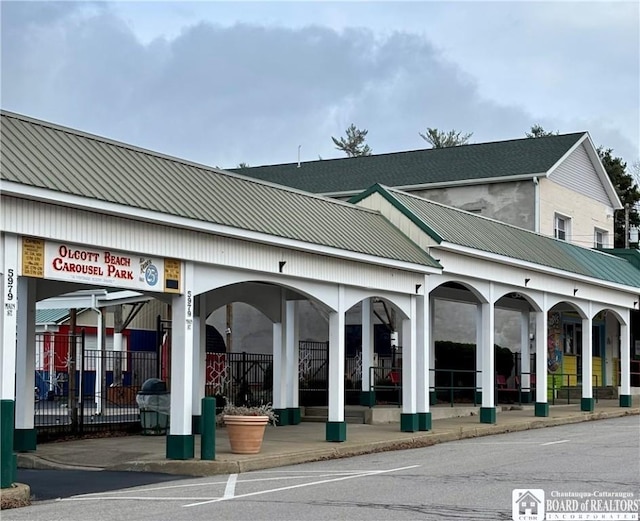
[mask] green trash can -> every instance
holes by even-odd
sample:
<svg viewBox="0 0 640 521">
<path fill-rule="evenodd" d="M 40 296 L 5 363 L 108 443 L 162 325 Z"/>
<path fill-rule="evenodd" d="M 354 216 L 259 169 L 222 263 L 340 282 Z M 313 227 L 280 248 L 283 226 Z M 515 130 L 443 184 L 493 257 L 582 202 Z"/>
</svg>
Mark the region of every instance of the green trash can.
<svg viewBox="0 0 640 521">
<path fill-rule="evenodd" d="M 169 424 L 170 394 L 167 390 L 166 382 L 156 378 L 152 378 L 145 381 L 136 396 L 136 400 L 140 409 L 140 417 L 143 435 L 166 435 Z"/>
</svg>

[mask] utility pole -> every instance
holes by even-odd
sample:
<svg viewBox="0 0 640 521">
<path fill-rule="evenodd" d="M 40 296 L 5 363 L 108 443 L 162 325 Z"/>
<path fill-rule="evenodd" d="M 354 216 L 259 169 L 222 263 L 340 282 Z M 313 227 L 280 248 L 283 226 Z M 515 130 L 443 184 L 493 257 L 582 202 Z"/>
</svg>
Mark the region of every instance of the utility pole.
<svg viewBox="0 0 640 521">
<path fill-rule="evenodd" d="M 625 206 L 625 217 L 624 232 L 625 236 L 624 247 L 625 249 L 629 249 L 629 238 L 630 232 L 629 227 L 629 223 L 630 217 L 629 219 L 630 212 L 628 203 L 626 203 Z"/>
</svg>

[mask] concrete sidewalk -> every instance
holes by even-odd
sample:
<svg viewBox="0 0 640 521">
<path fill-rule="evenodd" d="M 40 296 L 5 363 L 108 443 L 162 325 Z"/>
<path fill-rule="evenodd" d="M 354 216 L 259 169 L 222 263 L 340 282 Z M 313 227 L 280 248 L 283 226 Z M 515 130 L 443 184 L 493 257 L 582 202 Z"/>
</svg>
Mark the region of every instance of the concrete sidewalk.
<svg viewBox="0 0 640 521">
<path fill-rule="evenodd" d="M 421 447 L 461 439 L 631 415 L 640 415 L 640 407 L 622 408 L 613 400 L 597 402 L 595 412 L 581 412 L 579 405 L 551 405 L 549 417 L 543 418 L 535 417 L 532 406 L 506 406 L 497 414 L 497 424 L 481 424 L 477 414 L 462 417 L 438 418 L 447 414 L 443 407 L 433 407 L 433 429 L 429 432 L 401 433 L 398 423 L 372 425 L 351 423 L 347 427 L 347 441 L 340 443 L 325 442 L 325 423 L 303 423 L 293 426 L 268 427 L 261 451 L 258 455 L 232 455 L 225 428 L 218 428 L 216 432 L 216 461 L 200 460 L 200 437 L 196 435 L 195 460 L 169 460 L 165 458 L 166 436 L 136 436 L 89 439 L 41 444 L 34 453 L 18 453 L 19 468 L 116 470 L 166 473 L 180 475 L 201 476 L 236 473 L 308 462 L 347 457 L 378 452 Z"/>
</svg>

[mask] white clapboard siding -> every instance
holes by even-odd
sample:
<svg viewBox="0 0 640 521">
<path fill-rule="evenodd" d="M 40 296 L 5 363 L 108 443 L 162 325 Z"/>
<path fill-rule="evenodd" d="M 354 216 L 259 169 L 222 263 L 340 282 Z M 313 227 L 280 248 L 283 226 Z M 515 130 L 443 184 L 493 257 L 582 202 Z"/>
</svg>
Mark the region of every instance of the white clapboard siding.
<svg viewBox="0 0 640 521">
<path fill-rule="evenodd" d="M 584 145 L 580 145 L 550 174 L 549 178 L 558 184 L 567 188 L 596 200 L 610 207 L 613 205 L 586 151 Z"/>
</svg>

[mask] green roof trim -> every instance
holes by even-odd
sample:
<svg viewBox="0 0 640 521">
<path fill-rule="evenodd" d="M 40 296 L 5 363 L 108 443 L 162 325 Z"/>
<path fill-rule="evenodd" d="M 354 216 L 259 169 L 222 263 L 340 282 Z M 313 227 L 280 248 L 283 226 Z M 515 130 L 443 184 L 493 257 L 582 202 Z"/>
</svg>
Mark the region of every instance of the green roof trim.
<svg viewBox="0 0 640 521">
<path fill-rule="evenodd" d="M 586 136 L 585 132 L 536 138 L 525 138 L 436 149 L 426 149 L 348 158 L 270 165 L 229 170 L 246 176 L 315 193 L 332 194 L 360 192 L 377 183 L 387 186 L 399 187 L 418 186 L 442 183 L 477 183 L 489 179 L 523 179 L 544 175 L 580 140 Z"/>
<path fill-rule="evenodd" d="M 368 190 L 369 194 L 380 193 L 397 208 L 404 207 L 403 215 L 412 214 L 411 221 L 420 220 L 445 242 L 514 259 L 528 262 L 587 277 L 627 286 L 640 288 L 640 270 L 627 260 L 602 251 L 582 247 L 501 222 L 418 197 L 401 191 L 378 185 Z M 635 258 L 640 262 L 640 251 Z"/>
<path fill-rule="evenodd" d="M 2 110 L 0 176 L 3 181 L 74 195 L 93 201 L 101 201 L 219 225 L 313 245 L 318 245 L 377 258 L 403 262 L 418 266 L 441 269 L 439 263 L 377 212 L 339 201 L 204 166 Z"/>
</svg>

